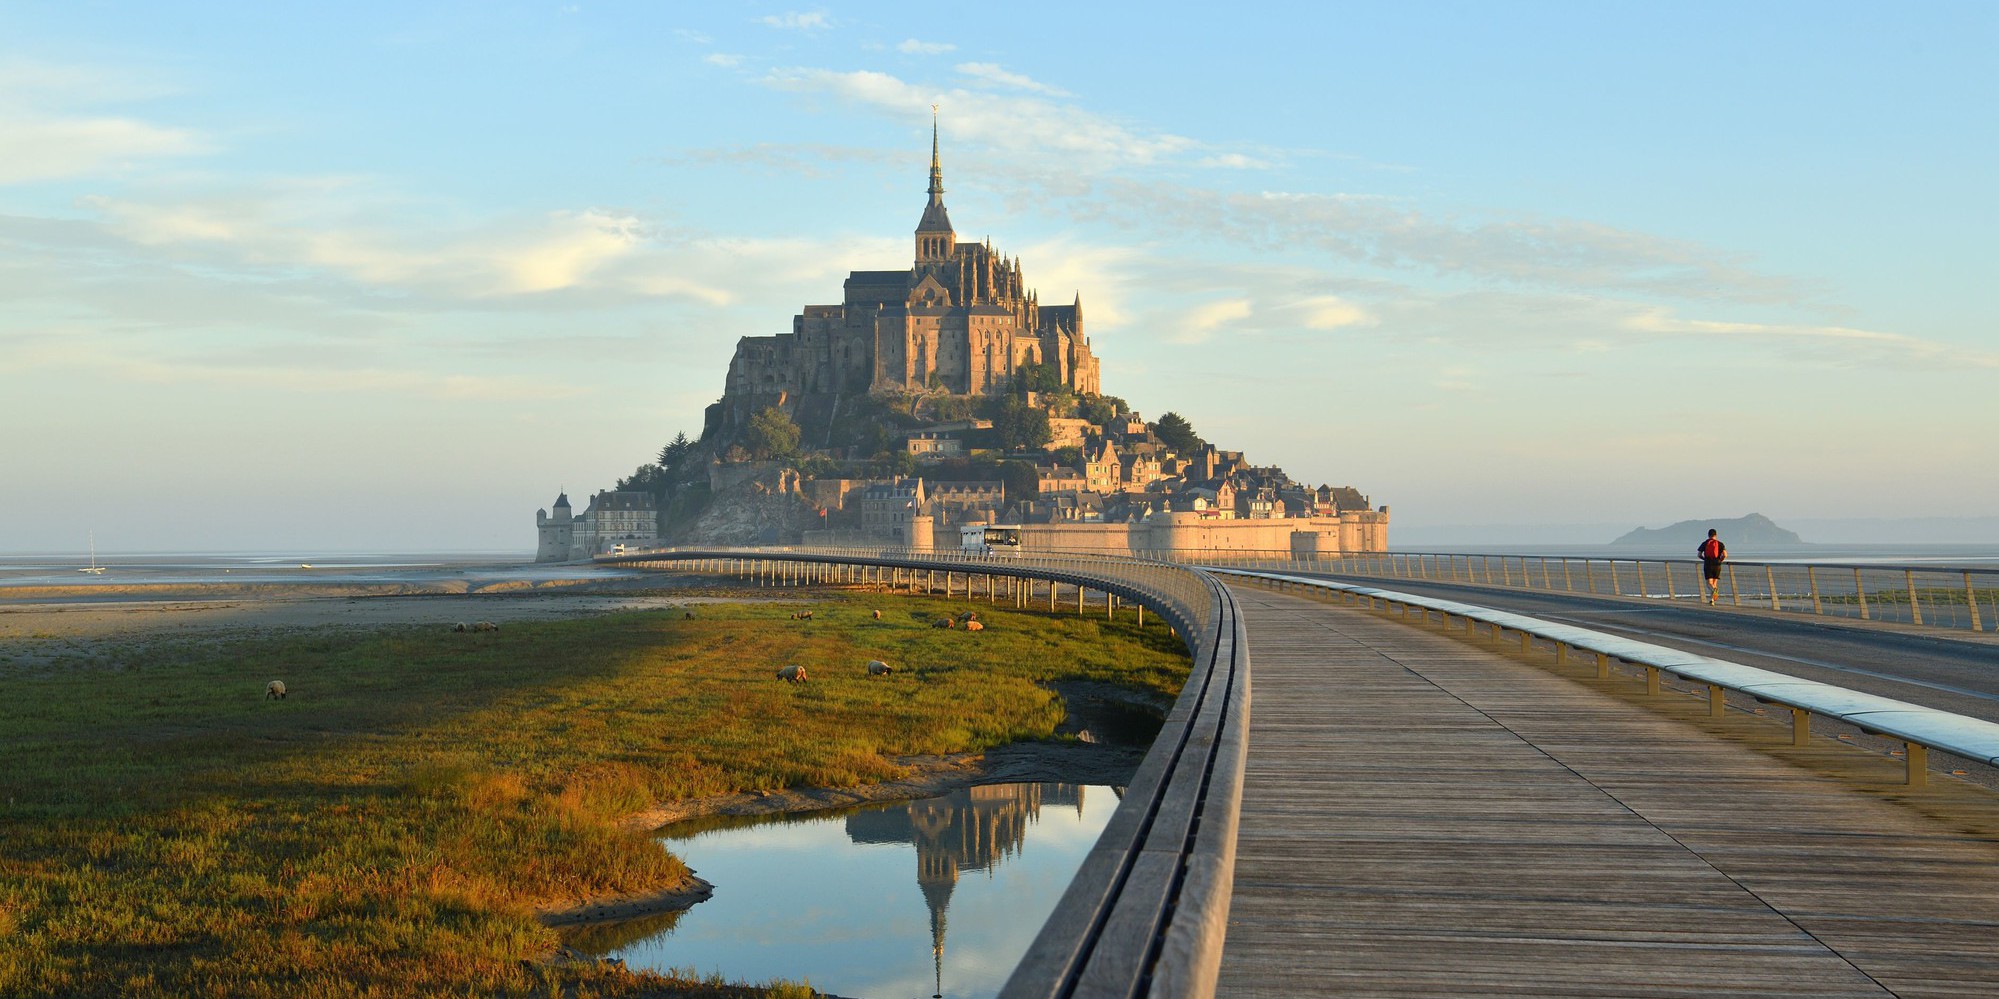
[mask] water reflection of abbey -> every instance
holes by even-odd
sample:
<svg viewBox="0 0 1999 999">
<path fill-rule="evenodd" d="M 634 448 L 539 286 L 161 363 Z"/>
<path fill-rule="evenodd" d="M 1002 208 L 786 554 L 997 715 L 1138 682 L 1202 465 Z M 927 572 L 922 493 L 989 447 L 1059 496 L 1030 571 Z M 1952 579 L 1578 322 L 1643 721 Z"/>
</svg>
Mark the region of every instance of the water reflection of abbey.
<svg viewBox="0 0 1999 999">
<path fill-rule="evenodd" d="M 855 844 L 915 844 L 917 855 L 917 881 L 929 911 L 934 958 L 941 994 L 941 965 L 949 900 L 961 872 L 987 870 L 1020 851 L 1028 827 L 1038 819 L 1041 807 L 1072 807 L 1082 815 L 1085 788 L 1066 784 L 1001 784 L 972 787 L 938 797 L 910 802 L 904 807 L 861 812 L 846 817 L 846 833 Z"/>
</svg>

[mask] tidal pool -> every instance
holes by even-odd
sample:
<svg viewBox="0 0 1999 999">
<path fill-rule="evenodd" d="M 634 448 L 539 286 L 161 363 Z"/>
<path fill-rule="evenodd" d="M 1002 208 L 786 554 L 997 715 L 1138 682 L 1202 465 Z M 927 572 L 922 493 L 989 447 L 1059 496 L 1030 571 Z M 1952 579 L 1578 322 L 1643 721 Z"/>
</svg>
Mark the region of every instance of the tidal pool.
<svg viewBox="0 0 1999 999">
<path fill-rule="evenodd" d="M 934 996 L 963 999 L 996 995 L 1110 818 L 1122 791 L 1111 787 L 1034 783 L 985 785 L 931 798 L 847 810 L 741 820 L 694 820 L 663 831 L 664 844 L 715 887 L 713 897 L 682 912 L 575 932 L 569 944 L 594 955 L 622 957 L 631 968 L 678 969 L 756 982 L 779 978 L 810 983 L 818 991 L 860 999 Z"/>
</svg>

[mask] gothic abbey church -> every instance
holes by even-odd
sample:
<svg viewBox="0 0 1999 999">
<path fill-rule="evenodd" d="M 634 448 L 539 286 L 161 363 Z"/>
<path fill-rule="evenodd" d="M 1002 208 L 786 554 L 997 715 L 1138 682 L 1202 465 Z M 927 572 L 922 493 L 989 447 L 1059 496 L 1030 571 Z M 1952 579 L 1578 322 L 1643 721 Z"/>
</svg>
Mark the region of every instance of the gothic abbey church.
<svg viewBox="0 0 1999 999">
<path fill-rule="evenodd" d="M 1041 364 L 1054 369 L 1063 383 L 1079 393 L 1099 393 L 1099 365 L 1085 336 L 1080 294 L 1071 305 L 1043 306 L 1025 283 L 1018 260 L 996 254 L 990 243 L 960 243 L 945 209 L 935 126 L 927 202 L 914 233 L 914 264 L 907 270 L 850 272 L 840 305 L 808 305 L 793 320 L 792 333 L 741 338 L 730 363 L 724 396 L 707 410 L 703 438 L 743 428 L 753 414 L 770 405 L 809 411 L 796 414 L 807 419 L 829 415 L 839 398 L 875 391 L 942 391 L 960 395 L 986 394 L 1000 388 L 1020 365 Z"/>
</svg>

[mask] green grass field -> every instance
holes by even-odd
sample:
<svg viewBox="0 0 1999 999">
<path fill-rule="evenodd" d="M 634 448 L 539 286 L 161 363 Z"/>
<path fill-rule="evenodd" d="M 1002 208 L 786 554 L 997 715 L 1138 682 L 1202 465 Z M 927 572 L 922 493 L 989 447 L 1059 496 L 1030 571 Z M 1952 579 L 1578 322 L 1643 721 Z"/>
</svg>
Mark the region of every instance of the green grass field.
<svg viewBox="0 0 1999 999">
<path fill-rule="evenodd" d="M 718 604 L 695 612 L 632 612 L 455 635 L 440 628 L 324 630 L 273 637 L 159 639 L 0 679 L 0 995 L 202 996 L 599 995 L 732 995 L 714 983 L 543 964 L 557 939 L 535 919 L 536 908 L 664 887 L 685 873 L 648 835 L 621 829 L 616 820 L 659 802 L 734 791 L 875 782 L 899 776 L 892 756 L 972 751 L 1052 734 L 1063 709 L 1039 683 L 1074 677 L 1173 694 L 1186 677 L 1187 657 L 1163 625 L 977 607 L 989 631 L 933 630 L 928 622 L 966 604 L 901 597 L 832 596 L 814 601 L 817 621 L 788 621 L 793 604 Z M 782 684 L 772 672 L 792 661 L 809 665 L 810 683 Z M 871 657 L 895 663 L 901 673 L 870 681 L 862 666 Z M 262 697 L 270 678 L 289 684 L 288 700 Z M 739 994 L 798 994 L 783 985 Z"/>
</svg>

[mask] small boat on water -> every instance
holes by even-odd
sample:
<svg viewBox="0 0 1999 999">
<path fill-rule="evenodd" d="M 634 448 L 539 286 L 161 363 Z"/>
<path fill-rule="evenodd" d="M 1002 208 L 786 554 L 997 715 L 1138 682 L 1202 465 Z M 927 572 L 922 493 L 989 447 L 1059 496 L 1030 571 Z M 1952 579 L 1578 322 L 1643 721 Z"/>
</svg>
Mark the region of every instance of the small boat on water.
<svg viewBox="0 0 1999 999">
<path fill-rule="evenodd" d="M 98 565 L 95 560 L 94 549 L 94 531 L 89 536 L 89 553 L 90 563 L 88 567 L 83 567 L 76 570 L 82 573 L 100 575 L 106 571 L 107 567 Z"/>
<path fill-rule="evenodd" d="M 305 569 L 311 569 L 315 567 L 310 563 L 301 563 L 298 568 Z"/>
</svg>

